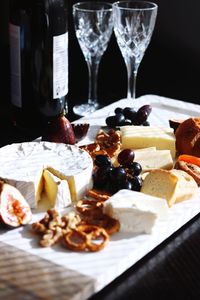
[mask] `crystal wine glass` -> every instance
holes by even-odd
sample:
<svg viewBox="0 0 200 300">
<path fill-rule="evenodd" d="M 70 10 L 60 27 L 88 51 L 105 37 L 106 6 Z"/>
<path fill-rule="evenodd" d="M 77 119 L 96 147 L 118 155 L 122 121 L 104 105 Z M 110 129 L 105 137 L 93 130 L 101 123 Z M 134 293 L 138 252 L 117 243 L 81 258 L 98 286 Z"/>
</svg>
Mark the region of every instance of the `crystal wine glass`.
<svg viewBox="0 0 200 300">
<path fill-rule="evenodd" d="M 127 91 L 127 99 L 135 99 L 136 91 L 136 80 L 138 68 L 151 39 L 155 24 L 156 20 L 157 12 L 157 6 L 155 3 L 144 1 L 134 1 L 129 0 L 125 1 L 120 1 L 113 3 L 114 32 L 116 37 L 117 42 L 120 49 L 126 65 L 127 71 L 128 84 Z"/>
<path fill-rule="evenodd" d="M 105 2 L 101 2 L 92 1 L 88 2 L 80 2 L 73 5 L 73 14 L 75 30 L 78 41 L 88 67 L 89 79 L 89 85 L 88 102 L 86 103 L 74 106 L 73 110 L 76 114 L 80 116 L 84 116 L 88 115 L 97 109 L 98 109 L 99 105 L 97 98 L 97 84 L 99 64 L 102 56 L 106 49 L 112 33 L 113 29 L 112 4 Z"/>
</svg>

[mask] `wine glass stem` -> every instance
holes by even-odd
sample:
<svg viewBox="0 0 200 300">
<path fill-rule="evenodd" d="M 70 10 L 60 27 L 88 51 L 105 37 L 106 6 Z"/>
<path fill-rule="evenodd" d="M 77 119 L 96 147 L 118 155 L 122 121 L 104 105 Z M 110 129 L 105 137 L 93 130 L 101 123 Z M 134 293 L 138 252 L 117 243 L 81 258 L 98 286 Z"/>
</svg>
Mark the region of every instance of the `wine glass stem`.
<svg viewBox="0 0 200 300">
<path fill-rule="evenodd" d="M 91 60 L 89 61 L 87 61 L 89 77 L 89 82 L 88 99 L 88 103 L 91 105 L 97 105 L 97 84 L 98 76 L 99 62 L 100 61 L 95 58 L 91 58 Z"/>
<path fill-rule="evenodd" d="M 138 66 L 136 66 L 135 62 L 130 61 L 130 62 L 127 63 L 127 74 L 128 80 L 127 95 L 127 99 L 135 99 L 136 95 L 136 82 Z"/>
</svg>

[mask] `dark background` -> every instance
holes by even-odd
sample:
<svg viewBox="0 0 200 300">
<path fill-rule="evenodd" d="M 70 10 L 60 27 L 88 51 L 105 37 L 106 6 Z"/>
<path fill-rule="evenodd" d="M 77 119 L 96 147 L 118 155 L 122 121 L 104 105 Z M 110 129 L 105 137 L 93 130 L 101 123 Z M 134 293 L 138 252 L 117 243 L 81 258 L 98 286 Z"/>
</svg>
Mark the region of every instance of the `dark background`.
<svg viewBox="0 0 200 300">
<path fill-rule="evenodd" d="M 158 4 L 158 14 L 155 28 L 152 39 L 139 68 L 137 80 L 137 96 L 148 94 L 156 94 L 182 100 L 196 103 L 200 103 L 200 6 L 200 1 L 196 0 L 175 0 L 171 1 L 167 0 L 154 1 Z M 98 92 L 100 101 L 105 103 L 112 102 L 126 96 L 127 85 L 126 76 L 126 69 L 120 52 L 113 34 L 109 45 L 101 61 L 99 75 L 99 87 Z M 70 61 L 70 92 L 69 97 L 73 103 L 86 100 L 87 96 L 87 68 L 77 42 L 74 36 L 73 25 L 71 20 Z M 71 1 L 72 4 L 78 1 Z"/>
<path fill-rule="evenodd" d="M 137 80 L 137 96 L 148 94 L 154 94 L 196 103 L 200 103 L 200 16 L 200 0 L 175 0 L 171 1 L 167 0 L 154 0 L 158 5 L 158 15 L 154 33 L 152 39 L 139 68 Z M 127 82 L 125 65 L 113 34 L 107 50 L 102 58 L 100 66 L 98 81 L 98 90 L 99 102 L 104 105 L 124 97 L 126 97 Z M 88 86 L 88 74 L 87 67 L 77 41 L 75 37 L 72 16 L 72 5 L 78 1 L 69 0 L 69 90 L 68 101 L 70 109 L 75 104 L 87 100 Z M 8 0 L 0 0 L 0 87 L 1 121 L 6 115 L 9 108 L 9 68 L 8 37 Z"/>
</svg>

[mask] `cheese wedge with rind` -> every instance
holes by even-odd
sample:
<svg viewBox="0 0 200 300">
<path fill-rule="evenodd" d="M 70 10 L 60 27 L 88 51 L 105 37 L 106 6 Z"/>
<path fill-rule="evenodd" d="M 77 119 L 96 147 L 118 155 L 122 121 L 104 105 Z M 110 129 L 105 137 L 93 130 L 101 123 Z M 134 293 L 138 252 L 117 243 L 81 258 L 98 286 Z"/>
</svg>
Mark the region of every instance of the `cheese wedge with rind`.
<svg viewBox="0 0 200 300">
<path fill-rule="evenodd" d="M 120 223 L 120 232 L 145 233 L 151 233 L 157 219 L 161 220 L 167 218 L 168 214 L 168 207 L 167 203 L 165 199 L 163 199 L 142 194 L 142 193 L 129 190 L 121 190 L 115 194 L 105 201 L 103 209 L 104 213 L 108 215 L 113 218 L 117 219 Z"/>
<path fill-rule="evenodd" d="M 174 158 L 175 158 L 176 153 L 175 142 L 175 137 L 174 132 L 172 128 L 167 128 L 151 126 L 124 126 L 120 128 L 121 132 L 121 136 L 122 148 L 137 149 L 142 148 L 146 148 L 154 146 L 158 150 L 170 150 L 173 159 Z"/>
<path fill-rule="evenodd" d="M 36 208 L 38 201 L 40 201 L 43 189 L 43 179 L 42 174 L 44 169 L 50 168 L 53 170 L 57 171 L 57 173 L 62 175 L 61 179 L 66 179 L 70 178 L 69 183 L 72 201 L 76 201 L 81 198 L 84 194 L 92 185 L 92 181 L 93 161 L 89 154 L 85 151 L 74 145 L 68 145 L 60 143 L 43 142 L 32 142 L 16 143 L 0 148 L 0 178 L 18 188 L 29 204 L 32 208 Z"/>
</svg>

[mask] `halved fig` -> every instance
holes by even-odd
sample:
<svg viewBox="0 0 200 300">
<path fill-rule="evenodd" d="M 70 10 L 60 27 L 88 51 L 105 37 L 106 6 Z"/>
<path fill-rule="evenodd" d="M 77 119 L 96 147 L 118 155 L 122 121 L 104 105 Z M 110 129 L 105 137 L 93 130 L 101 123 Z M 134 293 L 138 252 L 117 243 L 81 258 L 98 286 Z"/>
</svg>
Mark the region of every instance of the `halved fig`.
<svg viewBox="0 0 200 300">
<path fill-rule="evenodd" d="M 0 221 L 3 225 L 7 225 L 11 227 L 19 227 L 20 225 L 24 225 L 30 222 L 30 221 L 32 217 L 32 213 L 29 205 L 23 196 L 18 189 L 11 185 L 4 183 L 1 182 L 0 207 Z"/>
</svg>

